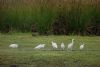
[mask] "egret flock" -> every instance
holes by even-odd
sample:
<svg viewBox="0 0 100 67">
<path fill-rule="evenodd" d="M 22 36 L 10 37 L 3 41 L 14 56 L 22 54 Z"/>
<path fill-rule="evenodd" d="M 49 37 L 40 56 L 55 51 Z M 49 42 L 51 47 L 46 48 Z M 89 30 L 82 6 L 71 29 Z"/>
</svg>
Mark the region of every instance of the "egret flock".
<svg viewBox="0 0 100 67">
<path fill-rule="evenodd" d="M 67 46 L 67 50 L 73 50 L 74 43 L 74 39 L 72 39 L 71 44 L 70 42 Z M 46 44 L 40 44 L 35 47 L 33 48 L 36 49 L 44 49 Z M 58 47 L 58 46 L 56 42 L 53 41 L 52 40 L 51 45 L 53 49 L 57 49 Z M 17 44 L 12 44 L 8 46 L 11 48 L 18 48 L 20 46 Z M 82 43 L 81 43 L 79 47 L 80 50 L 83 50 L 84 49 L 84 45 L 86 44 Z M 60 46 L 60 47 L 63 51 L 65 48 L 65 44 L 62 42 Z"/>
</svg>

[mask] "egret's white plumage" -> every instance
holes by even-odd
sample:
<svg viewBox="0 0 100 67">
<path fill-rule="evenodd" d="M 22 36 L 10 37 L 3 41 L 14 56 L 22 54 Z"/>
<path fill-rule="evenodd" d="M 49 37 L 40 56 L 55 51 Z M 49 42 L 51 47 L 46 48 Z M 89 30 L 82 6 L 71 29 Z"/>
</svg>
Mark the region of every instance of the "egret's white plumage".
<svg viewBox="0 0 100 67">
<path fill-rule="evenodd" d="M 11 48 L 18 48 L 18 44 L 12 44 L 8 46 Z"/>
<path fill-rule="evenodd" d="M 71 50 L 72 50 L 74 43 L 74 39 L 72 39 L 72 42 L 68 44 L 68 48 L 66 49 Z"/>
<path fill-rule="evenodd" d="M 65 47 L 64 43 L 62 42 L 61 44 L 61 48 L 64 49 Z"/>
<path fill-rule="evenodd" d="M 84 43 L 80 45 L 80 50 L 83 50 L 84 48 L 85 43 L 84 45 Z"/>
<path fill-rule="evenodd" d="M 46 47 L 45 46 L 45 44 L 42 44 L 42 48 Z"/>
<path fill-rule="evenodd" d="M 40 49 L 45 47 L 45 44 L 40 44 L 33 49 Z"/>
<path fill-rule="evenodd" d="M 51 44 L 52 42 L 52 47 L 54 48 L 58 48 L 57 45 L 58 44 L 52 41 Z"/>
</svg>

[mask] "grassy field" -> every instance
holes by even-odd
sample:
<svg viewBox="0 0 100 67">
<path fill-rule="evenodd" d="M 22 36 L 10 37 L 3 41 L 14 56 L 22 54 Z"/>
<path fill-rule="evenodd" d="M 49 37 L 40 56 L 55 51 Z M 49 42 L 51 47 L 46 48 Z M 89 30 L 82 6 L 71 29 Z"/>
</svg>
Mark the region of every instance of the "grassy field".
<svg viewBox="0 0 100 67">
<path fill-rule="evenodd" d="M 29 33 L 22 33 L 18 34 L 0 34 L 0 67 L 100 67 L 100 36 L 94 36 L 90 37 L 86 36 L 52 36 L 54 35 L 46 36 L 31 36 L 31 34 Z M 75 40 L 74 50 L 69 52 L 66 50 L 67 48 L 67 44 L 70 43 L 72 38 L 76 39 Z M 41 43 L 45 43 L 46 45 L 45 50 L 36 50 L 32 49 L 37 45 Z M 57 42 L 58 46 L 58 50 L 52 50 L 51 43 L 51 41 L 53 41 Z M 9 48 L 9 45 L 13 43 L 15 43 L 19 44 L 19 48 L 15 49 Z M 79 46 L 81 42 L 84 42 L 86 44 L 84 50 L 82 51 L 79 50 Z M 63 42 L 64 42 L 66 46 L 66 47 L 64 51 L 63 52 L 60 48 L 60 43 Z M 46 49 L 50 49 L 51 50 L 46 50 Z"/>
</svg>

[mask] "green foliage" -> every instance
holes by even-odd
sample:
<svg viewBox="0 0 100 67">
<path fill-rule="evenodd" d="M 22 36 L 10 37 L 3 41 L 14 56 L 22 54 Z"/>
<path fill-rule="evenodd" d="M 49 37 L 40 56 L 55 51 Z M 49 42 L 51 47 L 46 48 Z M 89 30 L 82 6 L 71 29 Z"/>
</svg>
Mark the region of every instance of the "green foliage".
<svg viewBox="0 0 100 67">
<path fill-rule="evenodd" d="M 57 20 L 58 23 L 61 24 L 63 31 L 67 32 L 68 35 L 69 34 L 76 34 L 80 35 L 80 34 L 84 35 L 87 34 L 91 34 L 100 35 L 100 31 L 99 33 L 100 27 L 100 10 L 99 0 L 95 0 L 91 1 L 89 0 L 85 1 L 81 0 L 78 1 L 74 0 L 69 1 L 61 0 L 63 1 L 59 0 L 50 1 L 48 0 L 36 0 L 28 1 L 24 0 L 20 1 L 11 1 L 11 4 L 9 0 L 6 2 L 8 3 L 7 5 L 5 0 L 1 0 L 3 1 L 0 1 L 0 18 L 0 31 L 3 32 L 15 31 L 26 32 L 30 32 L 32 28 L 32 25 L 35 24 L 36 26 L 37 32 L 40 34 L 44 34 L 53 33 L 53 26 L 52 26 L 55 22 Z M 63 17 L 63 20 L 59 20 L 62 18 L 57 19 L 60 15 Z M 63 25 L 62 22 L 66 24 L 67 25 Z M 59 27 L 59 25 L 57 29 L 61 29 Z M 95 26 L 95 31 L 93 31 L 93 30 Z M 62 33 L 65 34 L 67 34 L 66 33 Z M 65 26 L 67 27 L 62 27 Z"/>
</svg>

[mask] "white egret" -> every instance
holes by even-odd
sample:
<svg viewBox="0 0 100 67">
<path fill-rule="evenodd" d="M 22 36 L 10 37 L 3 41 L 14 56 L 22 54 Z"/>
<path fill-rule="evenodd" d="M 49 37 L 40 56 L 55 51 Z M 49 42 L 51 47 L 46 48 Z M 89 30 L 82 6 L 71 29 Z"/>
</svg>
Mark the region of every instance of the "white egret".
<svg viewBox="0 0 100 67">
<path fill-rule="evenodd" d="M 57 45 L 58 44 L 52 41 L 51 44 L 52 42 L 52 47 L 54 48 L 58 48 Z"/>
<path fill-rule="evenodd" d="M 68 44 L 68 48 L 66 49 L 71 50 L 72 50 L 74 43 L 74 39 L 72 39 L 72 42 Z"/>
<path fill-rule="evenodd" d="M 84 43 L 80 45 L 80 50 L 83 50 L 84 48 L 85 43 L 84 45 Z"/>
<path fill-rule="evenodd" d="M 11 48 L 18 48 L 18 44 L 12 44 L 8 46 Z"/>
<path fill-rule="evenodd" d="M 65 46 L 63 42 L 61 43 L 61 47 L 64 51 Z"/>
<path fill-rule="evenodd" d="M 40 49 L 45 47 L 45 44 L 40 44 L 33 49 Z"/>
</svg>

